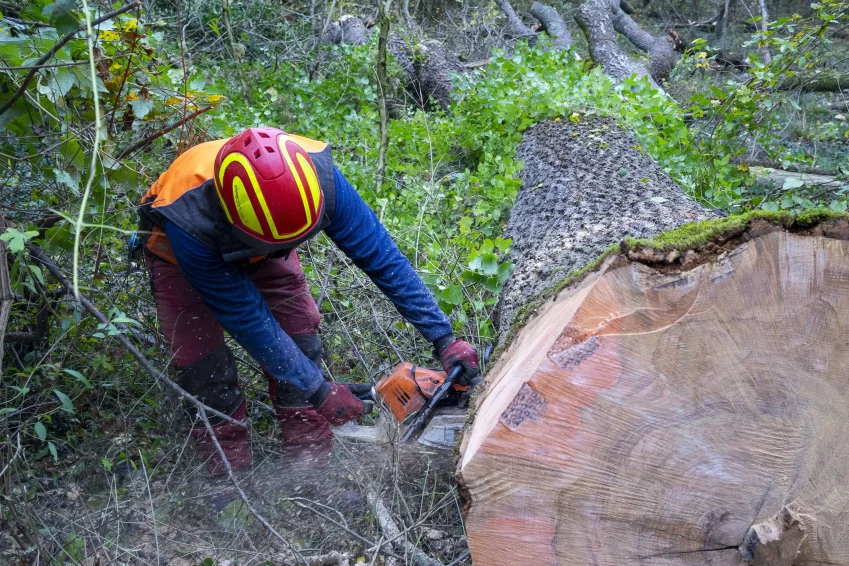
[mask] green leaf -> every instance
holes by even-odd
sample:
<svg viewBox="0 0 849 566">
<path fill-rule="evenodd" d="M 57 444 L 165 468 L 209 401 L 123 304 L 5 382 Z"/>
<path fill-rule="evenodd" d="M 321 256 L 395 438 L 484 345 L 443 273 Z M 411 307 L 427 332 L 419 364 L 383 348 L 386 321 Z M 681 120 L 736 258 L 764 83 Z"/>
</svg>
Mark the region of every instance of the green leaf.
<svg viewBox="0 0 849 566">
<path fill-rule="evenodd" d="M 104 468 L 107 472 L 111 472 L 112 470 L 112 464 L 110 460 L 104 457 L 105 458 L 102 458 L 100 462 Z"/>
<path fill-rule="evenodd" d="M 154 103 L 152 99 L 139 98 L 130 102 L 134 114 L 137 119 L 142 119 L 150 113 L 154 106 Z"/>
<path fill-rule="evenodd" d="M 71 189 L 75 196 L 80 196 L 79 182 L 66 171 L 56 168 L 53 169 L 55 180 Z"/>
<path fill-rule="evenodd" d="M 23 251 L 25 246 L 25 243 L 38 235 L 38 231 L 29 231 L 22 233 L 16 229 L 12 228 L 7 228 L 3 234 L 0 234 L 0 240 L 7 242 L 9 251 L 17 253 Z"/>
<path fill-rule="evenodd" d="M 775 212 L 779 210 L 779 207 L 777 202 L 771 201 L 772 202 L 767 202 L 763 203 L 761 207 L 763 210 Z"/>
<path fill-rule="evenodd" d="M 481 256 L 481 270 L 484 275 L 495 275 L 498 271 L 498 257 L 494 254 L 488 253 Z"/>
<path fill-rule="evenodd" d="M 58 455 L 57 450 L 53 442 L 49 440 L 48 445 L 48 449 L 54 460 L 54 462 L 58 462 Z"/>
<path fill-rule="evenodd" d="M 43 423 L 37 422 L 34 426 L 34 430 L 38 439 L 42 442 L 46 440 L 46 428 Z"/>
<path fill-rule="evenodd" d="M 456 284 L 452 284 L 439 292 L 439 300 L 451 305 L 460 305 L 463 301 L 463 292 L 461 287 Z"/>
<path fill-rule="evenodd" d="M 74 12 L 75 5 L 73 0 L 57 0 L 42 10 L 42 15 L 48 18 L 49 23 L 54 26 L 60 35 L 64 35 L 69 32 L 76 30 L 79 26 L 79 20 Z"/>
<path fill-rule="evenodd" d="M 792 190 L 804 186 L 804 182 L 797 178 L 787 178 L 784 182 L 782 189 L 785 190 Z"/>
<path fill-rule="evenodd" d="M 73 414 L 75 411 L 73 404 L 70 398 L 64 393 L 58 390 L 54 390 L 54 393 L 63 405 L 62 409 L 69 413 Z"/>
<path fill-rule="evenodd" d="M 91 382 L 82 374 L 76 370 L 71 369 L 67 368 L 63 368 L 64 372 L 72 376 L 85 385 L 86 387 L 91 388 L 92 386 Z"/>
<path fill-rule="evenodd" d="M 44 286 L 44 282 L 43 273 L 40 267 L 32 264 L 28 264 L 27 266 L 30 271 L 37 280 Z"/>
</svg>

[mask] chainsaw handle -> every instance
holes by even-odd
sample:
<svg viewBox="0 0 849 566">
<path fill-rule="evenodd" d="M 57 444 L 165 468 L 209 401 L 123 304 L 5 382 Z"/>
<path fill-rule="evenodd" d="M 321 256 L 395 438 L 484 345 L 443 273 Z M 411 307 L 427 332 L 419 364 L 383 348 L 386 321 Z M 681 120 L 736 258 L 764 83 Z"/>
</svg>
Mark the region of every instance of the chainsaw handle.
<svg viewBox="0 0 849 566">
<path fill-rule="evenodd" d="M 421 428 L 441 399 L 453 386 L 463 369 L 461 364 L 452 369 L 443 383 L 436 392 L 433 397 L 429 399 L 423 408 L 419 411 L 414 420 L 406 430 L 401 439 L 402 444 L 407 441 Z"/>
</svg>

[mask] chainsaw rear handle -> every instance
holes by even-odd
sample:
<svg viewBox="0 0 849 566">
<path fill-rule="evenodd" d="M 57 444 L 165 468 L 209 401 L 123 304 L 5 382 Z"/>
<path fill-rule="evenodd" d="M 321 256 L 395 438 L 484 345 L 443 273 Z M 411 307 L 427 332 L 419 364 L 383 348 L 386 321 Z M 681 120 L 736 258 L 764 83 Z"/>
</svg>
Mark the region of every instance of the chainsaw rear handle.
<svg viewBox="0 0 849 566">
<path fill-rule="evenodd" d="M 433 396 L 429 399 L 425 405 L 416 416 L 401 438 L 402 443 L 406 442 L 410 438 L 420 429 L 427 420 L 439 402 L 448 392 L 453 386 L 463 369 L 462 365 L 458 365 L 450 372 L 445 380 Z"/>
</svg>

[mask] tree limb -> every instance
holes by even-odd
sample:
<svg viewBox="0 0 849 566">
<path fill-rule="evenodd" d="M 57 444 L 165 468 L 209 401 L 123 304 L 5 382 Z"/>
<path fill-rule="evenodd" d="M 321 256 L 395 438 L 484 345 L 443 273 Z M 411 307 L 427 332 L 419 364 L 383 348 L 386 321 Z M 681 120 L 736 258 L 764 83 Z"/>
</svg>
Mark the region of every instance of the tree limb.
<svg viewBox="0 0 849 566">
<path fill-rule="evenodd" d="M 179 121 L 165 128 L 159 130 L 153 134 L 143 139 L 120 152 L 115 159 L 120 160 L 136 151 L 145 147 L 160 137 L 161 137 L 197 117 L 211 110 L 214 106 L 209 106 L 198 110 L 186 116 Z"/>
<path fill-rule="evenodd" d="M 552 47 L 556 50 L 568 49 L 572 44 L 572 38 L 564 20 L 559 13 L 554 7 L 545 5 L 538 2 L 534 2 L 531 8 L 531 14 L 542 23 L 545 31 L 552 39 Z"/>
</svg>

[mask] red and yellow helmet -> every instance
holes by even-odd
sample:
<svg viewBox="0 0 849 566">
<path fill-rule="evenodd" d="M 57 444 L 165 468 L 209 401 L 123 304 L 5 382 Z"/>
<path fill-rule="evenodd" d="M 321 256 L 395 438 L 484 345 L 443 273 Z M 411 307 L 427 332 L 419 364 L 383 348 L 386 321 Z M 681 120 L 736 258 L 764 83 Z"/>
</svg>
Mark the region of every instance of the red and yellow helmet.
<svg viewBox="0 0 849 566">
<path fill-rule="evenodd" d="M 263 253 L 292 249 L 313 235 L 319 227 L 324 208 L 324 199 L 315 167 L 308 153 L 286 133 L 276 128 L 263 127 L 248 129 L 229 140 L 218 152 L 215 162 L 214 180 L 218 195 L 229 221 L 235 228 L 235 234 L 243 243 Z"/>
</svg>

